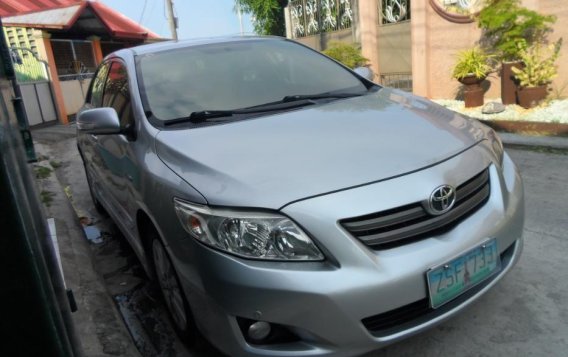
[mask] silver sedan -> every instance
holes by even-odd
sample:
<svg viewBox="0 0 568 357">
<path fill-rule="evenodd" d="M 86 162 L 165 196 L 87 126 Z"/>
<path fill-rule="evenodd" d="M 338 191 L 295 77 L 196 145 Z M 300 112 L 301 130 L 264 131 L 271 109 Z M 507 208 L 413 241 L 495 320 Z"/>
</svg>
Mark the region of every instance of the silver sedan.
<svg viewBox="0 0 568 357">
<path fill-rule="evenodd" d="M 132 245 L 150 277 L 158 281 L 177 330 L 190 343 L 203 335 L 229 356 L 356 356 L 425 330 L 459 312 L 496 284 L 514 265 L 521 254 L 524 213 L 523 188 L 519 174 L 495 132 L 474 120 L 447 110 L 423 98 L 374 84 L 365 68 L 351 70 L 309 48 L 281 38 L 241 37 L 160 43 L 121 50 L 105 58 L 92 81 L 85 106 L 78 116 L 78 144 L 96 207 L 109 213 Z"/>
</svg>

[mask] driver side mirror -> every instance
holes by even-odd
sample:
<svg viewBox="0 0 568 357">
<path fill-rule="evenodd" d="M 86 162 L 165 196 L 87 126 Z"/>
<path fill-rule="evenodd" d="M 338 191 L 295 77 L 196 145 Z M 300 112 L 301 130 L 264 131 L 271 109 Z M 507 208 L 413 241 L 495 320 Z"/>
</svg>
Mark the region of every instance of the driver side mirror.
<svg viewBox="0 0 568 357">
<path fill-rule="evenodd" d="M 360 76 L 368 80 L 372 81 L 374 76 L 372 70 L 367 67 L 358 67 L 354 69 L 354 72 L 358 74 Z"/>
<path fill-rule="evenodd" d="M 78 131 L 95 135 L 104 135 L 117 134 L 121 133 L 120 121 L 117 113 L 115 109 L 110 107 L 88 109 L 79 113 L 77 117 L 77 125 Z"/>
</svg>

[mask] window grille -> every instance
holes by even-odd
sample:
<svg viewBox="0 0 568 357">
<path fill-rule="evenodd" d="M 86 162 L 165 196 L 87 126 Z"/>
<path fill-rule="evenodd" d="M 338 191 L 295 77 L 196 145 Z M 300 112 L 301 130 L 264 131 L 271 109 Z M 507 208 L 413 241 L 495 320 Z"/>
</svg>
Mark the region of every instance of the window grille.
<svg viewBox="0 0 568 357">
<path fill-rule="evenodd" d="M 293 38 L 299 38 L 322 33 L 336 31 L 349 28 L 351 27 L 353 20 L 352 0 L 291 0 L 289 4 L 291 18 L 292 34 Z"/>
</svg>

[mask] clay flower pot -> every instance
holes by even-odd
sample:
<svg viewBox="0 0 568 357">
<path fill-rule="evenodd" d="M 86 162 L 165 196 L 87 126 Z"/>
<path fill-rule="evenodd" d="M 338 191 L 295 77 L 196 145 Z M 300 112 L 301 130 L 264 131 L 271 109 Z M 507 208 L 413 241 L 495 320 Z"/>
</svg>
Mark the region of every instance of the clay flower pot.
<svg viewBox="0 0 568 357">
<path fill-rule="evenodd" d="M 481 78 L 476 77 L 473 75 L 458 79 L 460 83 L 464 84 L 464 97 L 465 107 L 468 108 L 482 106 L 484 103 L 484 91 L 480 84 L 485 80 L 485 77 Z"/>
<path fill-rule="evenodd" d="M 517 96 L 519 105 L 527 109 L 532 108 L 537 106 L 546 98 L 547 94 L 547 85 L 540 85 L 542 86 L 530 87 L 518 87 L 517 92 Z"/>
<path fill-rule="evenodd" d="M 477 86 L 481 86 L 480 85 L 486 77 L 479 78 L 473 75 L 471 75 L 458 79 L 459 82 L 467 86 L 473 85 Z"/>
<path fill-rule="evenodd" d="M 517 97 L 516 93 L 517 89 L 517 82 L 514 76 L 514 72 L 512 70 L 513 67 L 521 69 L 525 66 L 522 62 L 503 62 L 501 69 L 501 97 L 503 105 L 513 104 L 517 104 Z"/>
</svg>

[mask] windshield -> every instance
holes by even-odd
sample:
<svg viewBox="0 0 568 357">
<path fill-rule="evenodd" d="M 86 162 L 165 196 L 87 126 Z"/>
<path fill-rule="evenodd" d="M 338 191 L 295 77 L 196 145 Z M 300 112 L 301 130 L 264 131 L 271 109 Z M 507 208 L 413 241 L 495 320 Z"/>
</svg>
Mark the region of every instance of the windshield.
<svg viewBox="0 0 568 357">
<path fill-rule="evenodd" d="M 155 118 L 162 120 L 167 120 L 187 116 L 194 112 L 212 110 L 231 110 L 251 107 L 282 100 L 285 96 L 312 95 L 332 92 L 353 93 L 364 93 L 367 89 L 364 84 L 350 72 L 323 56 L 305 47 L 283 40 L 251 40 L 195 46 L 144 55 L 139 59 L 139 69 L 143 87 L 141 91 L 147 105 Z"/>
</svg>

